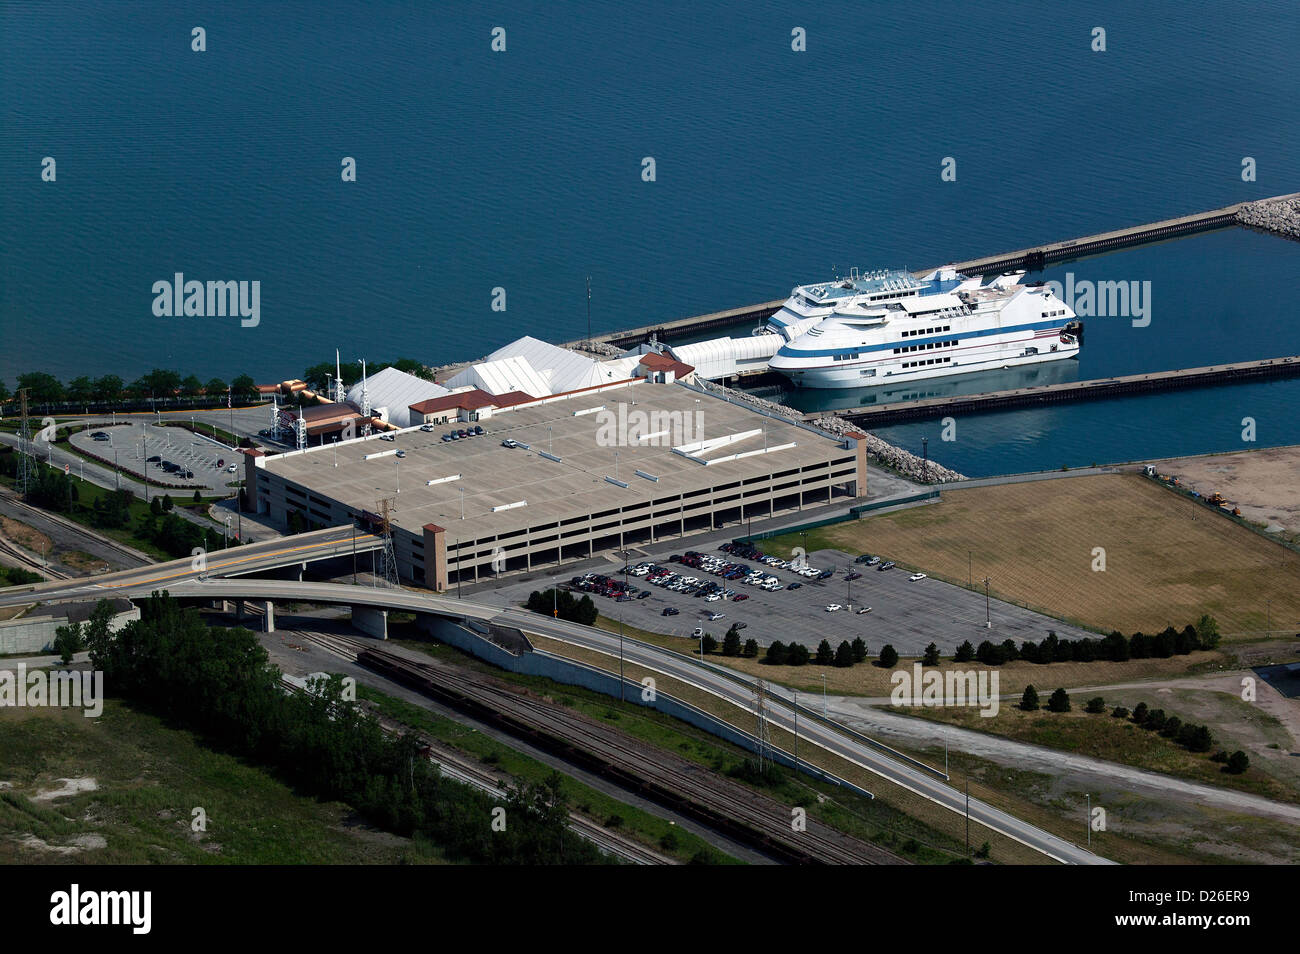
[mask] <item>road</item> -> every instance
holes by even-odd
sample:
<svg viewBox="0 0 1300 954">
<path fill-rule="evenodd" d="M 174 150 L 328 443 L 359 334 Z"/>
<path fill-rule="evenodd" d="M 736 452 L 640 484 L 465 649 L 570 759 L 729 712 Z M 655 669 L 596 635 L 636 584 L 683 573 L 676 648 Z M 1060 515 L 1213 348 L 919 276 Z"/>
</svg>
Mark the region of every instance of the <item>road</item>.
<svg viewBox="0 0 1300 954">
<path fill-rule="evenodd" d="M 535 614 L 505 604 L 460 600 L 402 590 L 324 583 L 266 580 L 197 579 L 195 574 L 171 564 L 152 568 L 154 575 L 131 570 L 89 583 L 75 581 L 38 584 L 43 601 L 110 595 L 140 597 L 163 585 L 175 596 L 215 599 L 264 599 L 383 607 L 398 611 L 433 613 L 452 618 L 475 618 L 513 626 L 609 655 L 619 653 L 620 639 L 614 634 Z M 956 813 L 965 814 L 964 795 L 931 772 L 894 757 L 827 724 L 820 723 L 801 707 L 800 737 Z M 750 712 L 753 702 L 755 680 L 657 647 L 627 639 L 622 641 L 623 658 L 648 669 L 680 680 Z M 971 819 L 1064 863 L 1109 864 L 1105 859 L 973 798 L 968 805 Z M 769 695 L 768 717 L 779 726 L 793 732 L 794 711 L 775 691 Z M 318 548 L 343 545 L 348 530 L 317 532 L 342 535 L 305 545 Z M 23 594 L 0 594 L 0 605 L 22 601 Z M 285 555 L 271 552 L 252 559 L 283 562 Z M 249 569 L 242 559 L 248 546 L 235 558 L 241 570 Z"/>
</svg>

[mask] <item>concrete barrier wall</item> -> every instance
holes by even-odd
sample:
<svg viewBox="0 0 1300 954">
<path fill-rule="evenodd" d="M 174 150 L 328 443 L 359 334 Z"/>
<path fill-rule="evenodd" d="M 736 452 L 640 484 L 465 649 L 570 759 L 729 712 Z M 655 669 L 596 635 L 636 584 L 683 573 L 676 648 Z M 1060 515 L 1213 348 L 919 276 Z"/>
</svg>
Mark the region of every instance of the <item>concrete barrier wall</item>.
<svg viewBox="0 0 1300 954">
<path fill-rule="evenodd" d="M 615 698 L 620 696 L 620 680 L 617 675 L 582 663 L 542 651 L 536 651 L 514 655 L 447 618 L 422 616 L 418 623 L 424 631 L 435 638 L 505 670 L 520 674 L 544 677 L 563 684 L 577 686 Z M 628 702 L 654 709 L 692 725 L 751 752 L 758 752 L 758 738 L 705 711 L 660 691 L 655 692 L 648 702 L 640 683 L 628 679 L 623 687 L 624 699 Z M 868 791 L 796 759 L 789 753 L 770 744 L 766 746 L 767 756 L 776 762 L 832 783 L 867 798 L 875 797 Z"/>
<path fill-rule="evenodd" d="M 0 654 L 12 654 L 52 652 L 57 628 L 67 624 L 66 617 L 32 616 L 0 622 Z M 110 622 L 110 631 L 116 631 L 130 621 L 140 619 L 140 611 L 137 606 L 114 616 Z"/>
</svg>

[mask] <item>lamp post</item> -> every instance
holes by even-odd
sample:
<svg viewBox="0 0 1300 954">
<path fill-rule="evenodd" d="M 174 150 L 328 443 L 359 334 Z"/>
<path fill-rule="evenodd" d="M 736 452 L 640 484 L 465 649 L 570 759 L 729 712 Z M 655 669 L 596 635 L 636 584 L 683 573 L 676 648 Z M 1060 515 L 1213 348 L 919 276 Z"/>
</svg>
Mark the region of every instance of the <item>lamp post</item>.
<svg viewBox="0 0 1300 954">
<path fill-rule="evenodd" d="M 799 761 L 798 750 L 798 690 L 793 688 L 794 700 L 793 714 L 794 718 L 794 757 L 796 770 L 798 770 Z"/>
<path fill-rule="evenodd" d="M 986 628 L 991 629 L 991 617 L 989 597 L 989 590 L 990 578 L 985 576 L 982 581 L 985 587 L 986 595 Z"/>
<path fill-rule="evenodd" d="M 230 521 L 230 517 L 228 515 L 224 517 L 223 540 L 223 549 L 228 546 L 228 538 Z"/>
<path fill-rule="evenodd" d="M 1091 843 L 1091 818 L 1090 797 L 1090 793 L 1084 793 L 1087 800 L 1087 815 L 1086 819 L 1087 837 L 1087 846 L 1090 851 Z"/>
<path fill-rule="evenodd" d="M 821 676 L 823 683 L 823 714 L 825 718 L 828 712 L 827 703 L 827 697 L 826 693 L 827 691 L 826 676 L 823 672 Z"/>
</svg>

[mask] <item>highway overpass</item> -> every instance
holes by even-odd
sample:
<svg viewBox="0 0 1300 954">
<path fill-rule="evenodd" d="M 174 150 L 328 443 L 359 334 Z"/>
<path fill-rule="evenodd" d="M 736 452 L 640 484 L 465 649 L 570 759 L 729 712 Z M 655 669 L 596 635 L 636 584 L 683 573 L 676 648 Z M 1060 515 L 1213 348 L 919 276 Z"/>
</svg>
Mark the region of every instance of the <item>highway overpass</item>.
<svg viewBox="0 0 1300 954">
<path fill-rule="evenodd" d="M 613 657 L 621 651 L 626 661 L 695 687 L 750 713 L 754 713 L 755 679 L 672 651 L 582 625 L 535 614 L 507 604 L 434 595 L 404 589 L 275 579 L 216 578 L 178 569 L 174 564 L 115 574 L 113 579 L 56 581 L 42 585 L 41 599 L 48 602 L 113 595 L 140 599 L 161 588 L 178 598 L 210 600 L 256 600 L 268 608 L 267 624 L 273 626 L 273 605 L 277 602 L 349 605 L 358 628 L 377 636 L 389 610 L 425 614 L 458 622 L 492 623 L 551 638 Z M 824 719 L 812 710 L 799 705 L 799 737 L 960 815 L 967 811 L 964 796 L 939 773 Z M 976 799 L 969 800 L 970 819 L 1066 864 L 1107 864 L 1111 862 Z M 782 728 L 794 731 L 794 705 L 778 694 L 768 694 L 767 718 Z M 294 547 L 287 553 L 268 552 L 253 558 L 257 566 L 286 559 L 301 560 L 301 551 Z M 31 601 L 31 594 L 16 593 L 10 588 L 0 592 L 0 606 Z M 342 541 L 322 538 L 307 545 L 309 553 L 325 552 Z M 627 698 L 640 700 L 640 684 L 631 682 Z"/>
</svg>

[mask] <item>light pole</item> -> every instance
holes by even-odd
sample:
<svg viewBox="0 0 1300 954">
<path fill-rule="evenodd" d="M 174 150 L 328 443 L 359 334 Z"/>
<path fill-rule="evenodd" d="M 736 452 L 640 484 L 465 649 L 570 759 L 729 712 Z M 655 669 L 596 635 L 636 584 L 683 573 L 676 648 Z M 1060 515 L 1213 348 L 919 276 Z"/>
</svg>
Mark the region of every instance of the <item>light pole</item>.
<svg viewBox="0 0 1300 954">
<path fill-rule="evenodd" d="M 989 589 L 990 579 L 986 576 L 982 581 L 985 587 L 986 595 L 986 628 L 991 629 L 991 618 L 989 596 Z"/>
<path fill-rule="evenodd" d="M 228 544 L 228 539 L 230 519 L 228 515 L 224 518 L 223 539 L 223 549 L 227 548 Z"/>
<path fill-rule="evenodd" d="M 1090 797 L 1090 793 L 1084 793 L 1087 800 L 1087 815 L 1086 819 L 1087 837 L 1087 846 L 1090 851 L 1091 839 L 1091 818 Z"/>
<path fill-rule="evenodd" d="M 798 751 L 798 694 L 797 689 L 793 689 L 794 699 L 793 715 L 794 717 L 794 751 L 795 767 L 798 771 L 799 760 Z"/>
<path fill-rule="evenodd" d="M 821 676 L 823 683 L 823 714 L 825 718 L 828 712 L 827 705 L 827 691 L 826 676 L 823 672 Z"/>
<path fill-rule="evenodd" d="M 118 467 L 118 453 L 115 448 L 114 453 L 115 483 L 115 489 L 120 491 L 120 471 Z"/>
<path fill-rule="evenodd" d="M 464 521 L 464 489 L 459 487 L 460 495 L 460 519 Z"/>
</svg>

